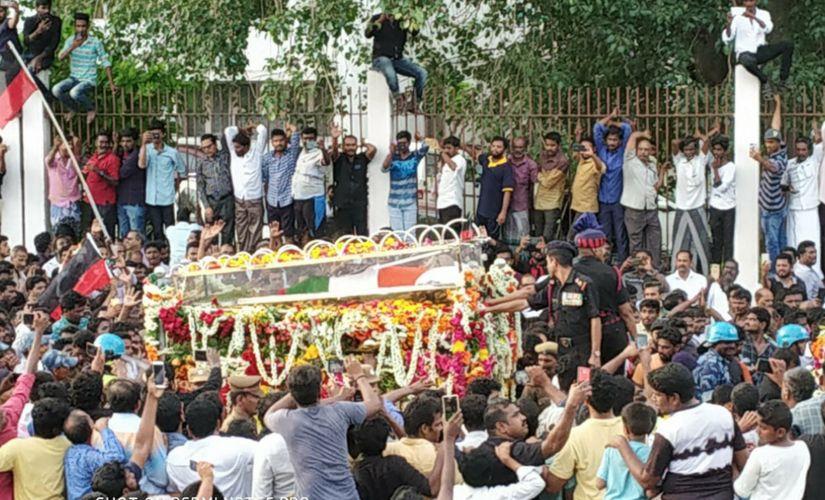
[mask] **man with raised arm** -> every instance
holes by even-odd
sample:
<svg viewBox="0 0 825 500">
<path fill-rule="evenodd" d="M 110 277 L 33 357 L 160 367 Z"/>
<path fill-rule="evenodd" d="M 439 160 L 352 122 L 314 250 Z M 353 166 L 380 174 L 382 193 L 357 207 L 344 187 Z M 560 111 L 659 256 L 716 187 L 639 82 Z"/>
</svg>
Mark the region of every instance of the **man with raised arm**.
<svg viewBox="0 0 825 500">
<path fill-rule="evenodd" d="M 750 152 L 751 158 L 758 162 L 762 172 L 759 189 L 759 200 L 762 230 L 766 249 L 772 263 L 783 247 L 787 245 L 786 223 L 787 213 L 787 199 L 782 184 L 788 163 L 787 148 L 782 136 L 781 97 L 775 96 L 775 106 L 770 129 L 766 130 L 763 137 L 764 143 L 765 155 L 758 149 L 752 148 Z"/>
<path fill-rule="evenodd" d="M 347 429 L 352 425 L 361 424 L 367 418 L 378 413 L 383 406 L 381 399 L 372 388 L 360 362 L 350 357 L 346 364 L 346 372 L 363 397 L 363 402 L 341 402 L 324 403 L 320 401 L 321 384 L 322 378 L 320 370 L 316 366 L 304 365 L 292 369 L 287 380 L 289 394 L 278 401 L 267 412 L 263 420 L 267 428 L 280 434 L 286 441 L 289 454 L 293 464 L 301 464 L 294 469 L 297 488 L 295 497 L 316 498 L 358 498 L 356 485 L 347 463 Z"/>
<path fill-rule="evenodd" d="M 624 185 L 621 197 L 621 204 L 624 208 L 624 218 L 629 240 L 629 252 L 632 256 L 639 250 L 647 250 L 651 255 L 654 267 L 658 268 L 661 254 L 661 229 L 658 217 L 657 193 L 663 182 L 664 170 L 659 170 L 655 153 L 655 149 L 649 132 L 633 131 L 629 137 L 626 148 L 622 172 Z"/>
<path fill-rule="evenodd" d="M 262 123 L 257 126 L 251 125 L 242 130 L 236 126 L 229 126 L 224 132 L 227 144 L 231 144 L 230 150 L 230 169 L 235 199 L 235 217 L 238 251 L 254 252 L 258 243 L 262 237 L 263 219 L 262 157 L 266 147 L 267 135 L 267 129 Z M 251 137 L 256 130 L 257 136 L 254 144 L 252 144 Z"/>
<path fill-rule="evenodd" d="M 728 22 L 722 34 L 722 40 L 727 44 L 733 42 L 737 60 L 746 70 L 758 78 L 762 86 L 762 95 L 765 100 L 773 99 L 773 87 L 769 79 L 762 70 L 761 66 L 774 59 L 782 57 L 778 90 L 783 93 L 787 88 L 787 81 L 789 77 L 794 47 L 793 43 L 785 41 L 768 44 L 765 37 L 773 31 L 773 23 L 769 11 L 756 8 L 757 0 L 743 0 L 743 8 L 735 6 L 728 15 Z"/>
<path fill-rule="evenodd" d="M 632 131 L 631 125 L 627 122 L 620 119 L 618 106 L 611 113 L 600 120 L 593 127 L 593 137 L 596 153 L 605 165 L 606 169 L 601 179 L 598 196 L 599 206 L 599 221 L 613 247 L 619 262 L 623 262 L 627 255 L 627 236 L 625 232 L 624 211 L 620 202 L 623 190 L 623 167 L 626 148 Z"/>
</svg>

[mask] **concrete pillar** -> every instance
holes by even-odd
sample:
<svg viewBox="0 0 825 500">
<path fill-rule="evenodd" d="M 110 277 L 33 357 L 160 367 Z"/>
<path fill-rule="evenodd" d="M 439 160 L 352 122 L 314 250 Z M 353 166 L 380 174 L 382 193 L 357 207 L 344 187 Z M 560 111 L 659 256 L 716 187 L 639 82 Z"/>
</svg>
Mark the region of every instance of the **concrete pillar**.
<svg viewBox="0 0 825 500">
<path fill-rule="evenodd" d="M 367 131 L 366 135 L 367 141 L 377 148 L 375 159 L 369 164 L 368 177 L 368 226 L 370 233 L 389 226 L 389 214 L 387 208 L 390 182 L 388 174 L 381 171 L 383 161 L 389 151 L 389 146 L 392 140 L 392 112 L 390 94 L 384 75 L 370 69 L 367 73 Z"/>
<path fill-rule="evenodd" d="M 740 271 L 738 282 L 750 290 L 755 291 L 759 286 L 760 256 L 760 225 L 758 199 L 760 174 L 759 166 L 749 155 L 751 146 L 761 144 L 760 115 L 760 107 L 761 103 L 760 86 L 758 79 L 746 71 L 744 67 L 737 65 L 735 69 L 734 143 L 734 160 L 736 167 L 736 222 L 734 240 L 734 257 L 739 264 Z"/>
<path fill-rule="evenodd" d="M 8 149 L 5 155 L 6 171 L 2 184 L 2 218 L 0 222 L 0 233 L 8 237 L 11 246 L 24 242 L 23 229 L 23 215 L 25 211 L 23 185 L 23 159 L 21 135 L 21 118 L 17 117 L 0 130 L 0 135 Z"/>
<path fill-rule="evenodd" d="M 34 252 L 33 240 L 36 235 L 46 230 L 49 218 L 47 174 L 44 164 L 44 159 L 50 148 L 51 142 L 51 123 L 46 114 L 41 93 L 37 91 L 25 104 L 22 112 L 23 136 L 25 142 L 22 149 L 24 170 L 23 174 L 23 185 L 25 201 L 25 218 L 24 225 L 25 243 L 30 252 Z M 47 87 L 49 86 L 49 72 L 45 71 L 38 75 Z"/>
</svg>

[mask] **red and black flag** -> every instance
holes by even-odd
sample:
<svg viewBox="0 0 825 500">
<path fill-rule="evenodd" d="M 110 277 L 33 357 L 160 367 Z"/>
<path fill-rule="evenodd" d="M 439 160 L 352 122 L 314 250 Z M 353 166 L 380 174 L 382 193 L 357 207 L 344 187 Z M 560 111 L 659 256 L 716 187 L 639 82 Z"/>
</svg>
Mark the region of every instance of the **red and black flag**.
<svg viewBox="0 0 825 500">
<path fill-rule="evenodd" d="M 29 76 L 27 72 L 22 70 L 12 52 L 18 46 L 9 41 L 6 46 L 0 47 L 0 67 L 3 71 L 0 77 L 0 130 L 19 115 L 26 100 L 34 94 L 37 89 L 37 85 Z"/>
<path fill-rule="evenodd" d="M 61 314 L 59 303 L 62 296 L 72 290 L 84 296 L 88 296 L 110 284 L 111 276 L 105 260 L 101 256 L 98 249 L 91 236 L 87 233 L 83 243 L 71 259 L 52 281 L 39 299 L 37 305 L 50 312 L 53 318 L 59 318 Z"/>
</svg>

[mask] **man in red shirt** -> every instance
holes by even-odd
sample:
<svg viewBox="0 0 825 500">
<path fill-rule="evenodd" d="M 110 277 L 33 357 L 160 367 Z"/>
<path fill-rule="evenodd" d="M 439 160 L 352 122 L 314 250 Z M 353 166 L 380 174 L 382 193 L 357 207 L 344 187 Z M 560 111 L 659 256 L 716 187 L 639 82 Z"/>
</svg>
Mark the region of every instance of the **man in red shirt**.
<svg viewBox="0 0 825 500">
<path fill-rule="evenodd" d="M 106 131 L 102 131 L 97 134 L 95 143 L 96 151 L 88 160 L 82 170 L 91 195 L 96 203 L 104 224 L 109 235 L 114 237 L 117 218 L 116 199 L 116 188 L 119 178 L 119 173 L 121 161 L 112 151 L 112 141 L 110 133 Z M 88 197 L 84 194 L 81 206 L 81 234 L 88 232 L 94 215 Z"/>
</svg>

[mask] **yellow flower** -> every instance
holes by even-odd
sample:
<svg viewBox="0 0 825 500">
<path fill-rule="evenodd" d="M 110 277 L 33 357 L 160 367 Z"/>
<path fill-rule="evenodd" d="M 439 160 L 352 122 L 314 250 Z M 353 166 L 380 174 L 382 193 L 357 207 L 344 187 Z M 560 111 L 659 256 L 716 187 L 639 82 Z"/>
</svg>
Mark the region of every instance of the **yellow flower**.
<svg viewBox="0 0 825 500">
<path fill-rule="evenodd" d="M 479 361 L 486 361 L 489 357 L 489 351 L 485 348 L 478 350 L 477 357 Z"/>
<path fill-rule="evenodd" d="M 312 360 L 317 359 L 319 354 L 317 346 L 314 343 L 307 348 L 305 353 L 303 357 L 306 360 Z"/>
<path fill-rule="evenodd" d="M 458 341 L 453 344 L 451 351 L 454 353 L 460 352 L 464 352 L 465 350 L 465 343 L 462 341 Z"/>
</svg>

